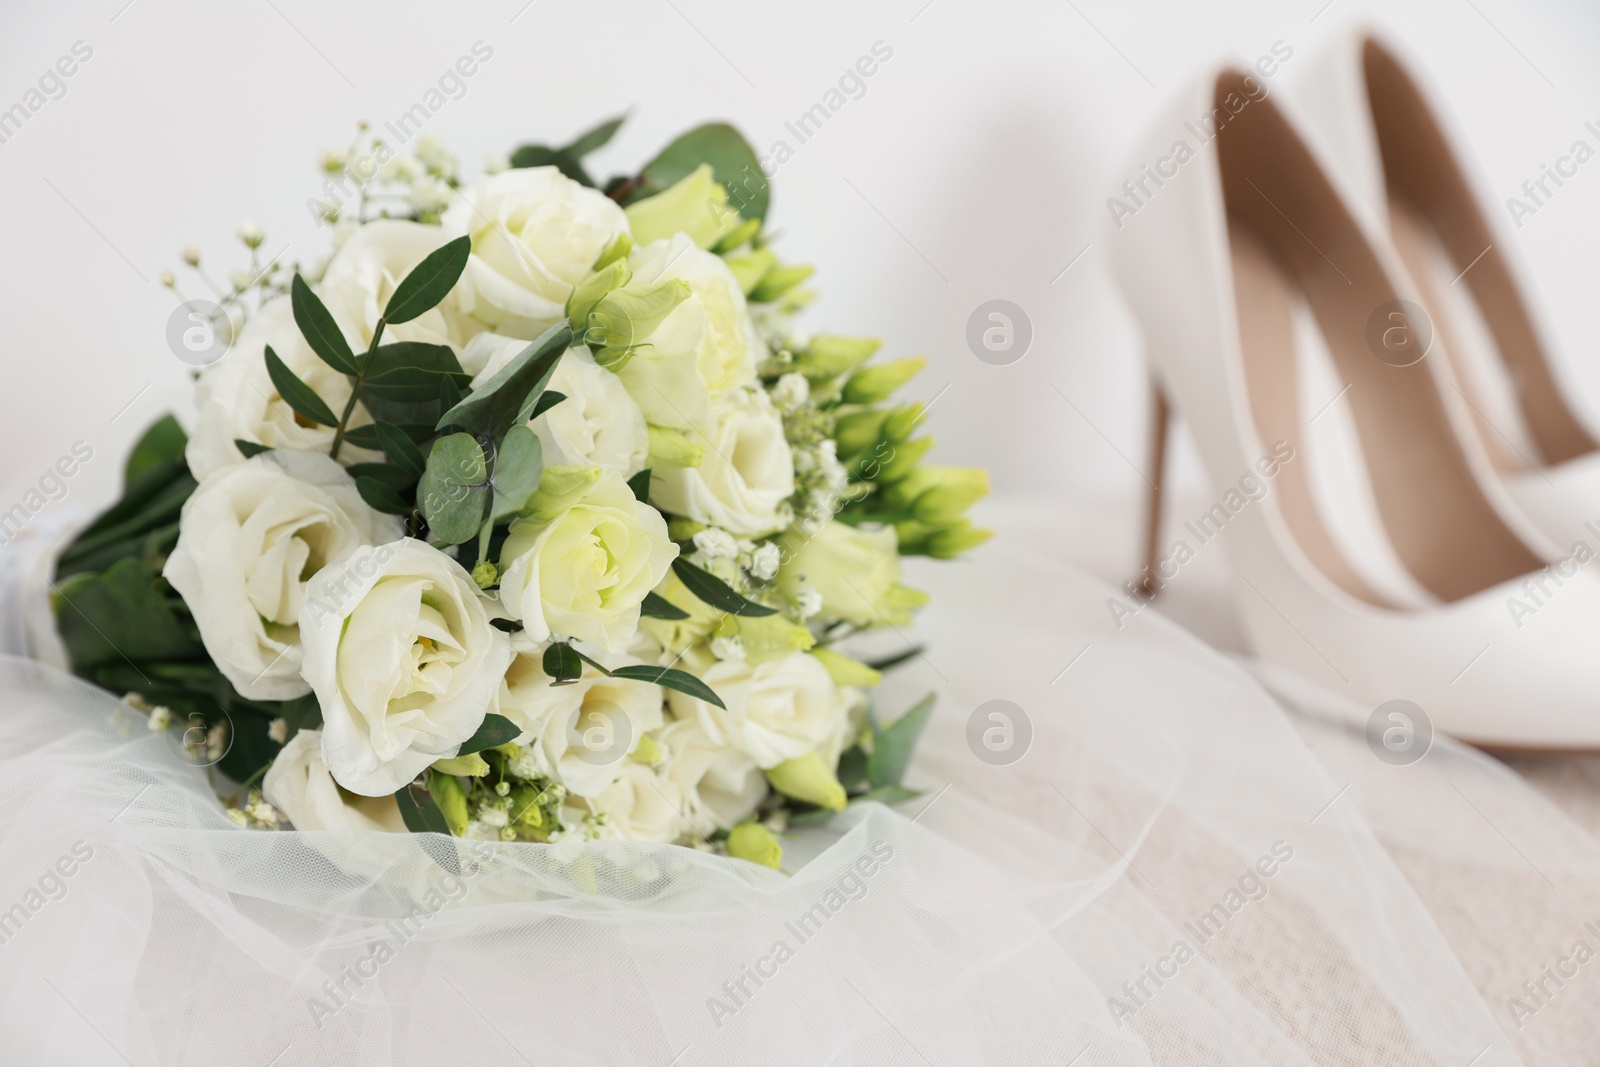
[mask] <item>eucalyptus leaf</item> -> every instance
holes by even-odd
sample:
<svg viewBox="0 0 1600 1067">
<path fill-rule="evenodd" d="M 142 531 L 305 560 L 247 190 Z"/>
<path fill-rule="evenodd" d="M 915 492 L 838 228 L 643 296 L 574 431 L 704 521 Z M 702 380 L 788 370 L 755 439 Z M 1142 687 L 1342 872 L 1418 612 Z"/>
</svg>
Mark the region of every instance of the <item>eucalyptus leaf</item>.
<svg viewBox="0 0 1600 1067">
<path fill-rule="evenodd" d="M 427 458 L 425 470 L 418 484 L 417 498 L 423 514 L 440 545 L 463 544 L 477 535 L 482 524 L 490 493 L 486 461 L 479 443 L 469 433 L 455 433 L 435 440 Z"/>
<path fill-rule="evenodd" d="M 580 135 L 562 150 L 577 158 L 581 158 L 601 148 L 611 140 L 625 120 L 626 115 L 620 115 L 599 124 Z"/>
<path fill-rule="evenodd" d="M 173 601 L 164 596 L 159 575 L 138 559 L 126 558 L 115 563 L 103 574 L 82 576 L 67 587 L 57 586 L 57 625 L 74 670 L 80 673 L 103 664 L 195 659 L 204 656 L 204 648 L 188 634 L 174 610 Z"/>
<path fill-rule="evenodd" d="M 911 757 L 914 747 L 934 707 L 936 696 L 930 693 L 888 727 L 875 733 L 873 751 L 868 761 L 868 779 L 875 788 L 899 784 Z"/>
<path fill-rule="evenodd" d="M 338 419 L 315 391 L 294 374 L 269 345 L 265 350 L 264 356 L 270 379 L 280 395 L 296 413 L 312 422 L 329 427 L 337 427 Z"/>
<path fill-rule="evenodd" d="M 717 180 L 728 190 L 730 201 L 746 219 L 765 219 L 770 206 L 770 188 L 755 152 L 739 132 L 727 124 L 717 123 L 704 125 L 691 130 L 674 140 L 654 159 L 644 167 L 630 201 L 642 199 L 665 190 L 687 176 L 703 163 L 709 163 Z"/>
<path fill-rule="evenodd" d="M 542 471 L 542 447 L 539 438 L 525 425 L 516 425 L 509 429 L 500 444 L 491 480 L 493 492 L 490 521 L 496 523 L 521 511 L 539 487 Z"/>
<path fill-rule="evenodd" d="M 296 323 L 311 349 L 330 366 L 341 373 L 353 376 L 359 372 L 356 358 L 347 340 L 324 303 L 297 272 L 291 282 L 291 308 Z"/>
<path fill-rule="evenodd" d="M 582 657 L 566 642 L 556 642 L 549 645 L 543 653 L 542 667 L 546 675 L 552 679 L 552 685 L 560 686 L 577 682 L 583 674 Z"/>
<path fill-rule="evenodd" d="M 468 263 L 472 249 L 470 236 L 462 236 L 451 241 L 428 255 L 402 279 L 389 300 L 382 319 L 390 325 L 403 323 L 416 318 L 438 305 L 455 285 Z"/>
<path fill-rule="evenodd" d="M 572 329 L 565 320 L 549 329 L 467 397 L 444 414 L 437 424 L 439 431 L 453 425 L 472 434 L 497 439 L 512 425 L 527 421 L 540 395 L 548 384 L 559 360 L 572 344 Z"/>
<path fill-rule="evenodd" d="M 522 731 L 510 719 L 495 713 L 489 713 L 472 736 L 462 743 L 457 755 L 464 756 L 502 745 L 515 739 Z"/>
<path fill-rule="evenodd" d="M 684 693 L 725 709 L 723 701 L 707 684 L 695 675 L 677 669 L 648 665 L 630 665 L 612 669 L 610 673 L 612 677 L 646 682 Z"/>
<path fill-rule="evenodd" d="M 747 618 L 765 617 L 777 614 L 775 609 L 751 601 L 735 591 L 720 579 L 680 557 L 673 561 L 672 568 L 688 590 L 699 599 L 710 606 L 731 614 Z"/>
</svg>

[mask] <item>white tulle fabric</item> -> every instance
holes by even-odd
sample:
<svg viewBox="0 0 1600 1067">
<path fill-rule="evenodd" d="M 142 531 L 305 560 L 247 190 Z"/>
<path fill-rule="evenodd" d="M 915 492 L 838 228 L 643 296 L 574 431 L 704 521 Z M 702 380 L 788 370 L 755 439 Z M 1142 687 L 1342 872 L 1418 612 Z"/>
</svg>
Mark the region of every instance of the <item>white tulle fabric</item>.
<svg viewBox="0 0 1600 1067">
<path fill-rule="evenodd" d="M 1411 768 L 1380 764 L 1346 722 L 1366 716 L 1274 678 L 1275 699 L 1254 676 L 1150 611 L 1117 631 L 1104 604 L 1114 591 L 1003 534 L 966 564 L 918 569 L 912 578 L 936 595 L 918 634 L 929 651 L 883 686 L 881 707 L 895 711 L 931 689 L 940 699 L 910 779 L 928 792 L 899 811 L 868 804 L 787 842 L 789 876 L 682 848 L 613 843 L 585 846 L 481 845 L 400 834 L 252 832 L 227 821 L 206 778 L 103 693 L 23 657 L 0 661 L 0 1059 L 12 1063 L 176 1065 L 557 1064 L 1474 1064 L 1580 1061 L 1592 1042 L 1600 963 L 1571 981 L 1521 1031 L 1510 1026 L 1503 999 L 1599 920 L 1600 854 L 1592 837 L 1501 764 L 1444 742 Z M 981 763 L 966 745 L 968 715 L 995 698 L 1015 702 L 1032 722 L 1032 747 L 1010 767 Z M 22 619 L 37 608 L 38 564 L 23 544 L 7 551 L 4 636 L 11 652 L 40 652 Z M 1276 849 L 1293 853 L 1266 877 L 1241 881 Z M 1181 940 L 1197 952 L 1180 965 L 1161 962 Z M 1156 985 L 1146 968 L 1177 972 Z"/>
</svg>

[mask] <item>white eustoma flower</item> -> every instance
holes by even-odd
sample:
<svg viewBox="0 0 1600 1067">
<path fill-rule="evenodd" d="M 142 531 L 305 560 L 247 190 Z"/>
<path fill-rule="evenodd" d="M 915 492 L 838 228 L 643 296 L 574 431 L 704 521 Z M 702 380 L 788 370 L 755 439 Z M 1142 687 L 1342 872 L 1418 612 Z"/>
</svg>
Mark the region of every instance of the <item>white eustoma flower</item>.
<svg viewBox="0 0 1600 1067">
<path fill-rule="evenodd" d="M 324 762 L 321 751 L 321 731 L 301 729 L 279 752 L 263 781 L 263 793 L 269 802 L 286 816 L 298 831 L 369 830 L 404 833 L 406 828 L 393 796 L 358 797 L 341 792 Z"/>
<path fill-rule="evenodd" d="M 198 480 L 245 459 L 234 443 L 239 439 L 277 449 L 329 452 L 335 429 L 304 422 L 279 395 L 268 374 L 263 352 L 270 346 L 287 367 L 316 392 L 336 415 L 342 411 L 352 391 L 348 378 L 323 361 L 307 345 L 295 323 L 288 296 L 269 300 L 254 314 L 226 354 L 201 372 L 196 388 L 196 425 L 185 451 L 190 471 Z M 346 444 L 340 452 L 341 462 L 382 462 L 383 455 Z M 370 417 L 359 404 L 349 424 L 353 427 L 372 422 Z"/>
<path fill-rule="evenodd" d="M 628 288 L 646 288 L 671 280 L 685 281 L 692 295 L 667 315 L 646 340 L 648 344 L 632 355 L 617 372 L 651 423 L 682 430 L 697 428 L 708 433 L 714 417 L 711 406 L 717 397 L 754 381 L 758 361 L 766 351 L 755 329 L 742 289 L 722 258 L 696 246 L 688 235 L 681 234 L 634 249 L 627 262 L 632 273 Z"/>
<path fill-rule="evenodd" d="M 663 691 L 656 685 L 631 680 L 609 678 L 588 666 L 579 681 L 556 687 L 542 669 L 540 650 L 515 655 L 500 688 L 496 710 L 524 731 L 519 741 L 526 746 L 514 769 L 521 777 L 550 777 L 578 796 L 597 797 L 613 783 L 644 734 L 663 725 Z"/>
<path fill-rule="evenodd" d="M 704 445 L 704 458 L 699 467 L 662 470 L 655 476 L 652 497 L 664 510 L 739 534 L 763 536 L 784 526 L 783 504 L 795 491 L 792 455 L 780 416 L 763 390 L 739 390 L 722 398 L 716 406 L 717 425 L 714 437 L 706 437 L 695 430 L 687 432 L 691 441 Z"/>
<path fill-rule="evenodd" d="M 333 256 L 315 290 L 340 325 L 355 353 L 364 353 L 370 345 L 376 324 L 399 283 L 427 256 L 448 242 L 451 236 L 435 226 L 397 219 L 380 219 L 361 225 Z M 438 305 L 413 320 L 386 328 L 381 343 L 408 341 L 447 345 L 457 350 L 483 328 L 460 311 L 460 282 Z"/>
<path fill-rule="evenodd" d="M 621 652 L 636 632 L 642 599 L 660 582 L 679 550 L 668 537 L 665 521 L 657 510 L 637 500 L 619 473 L 601 467 L 553 467 L 544 469 L 540 487 L 522 516 L 513 521 L 500 555 L 500 600 L 509 617 L 523 622 L 528 639 L 543 641 L 553 633 L 587 641 L 609 652 Z"/>
<path fill-rule="evenodd" d="M 696 718 L 712 744 L 733 746 L 764 770 L 820 749 L 836 737 L 850 711 L 848 694 L 838 688 L 821 662 L 809 654 L 797 652 L 758 664 L 734 660 L 719 661 L 702 672 L 701 677 L 727 705 L 724 709 L 681 692 L 669 692 L 668 700 L 676 719 Z"/>
<path fill-rule="evenodd" d="M 627 763 L 616 780 L 596 798 L 572 798 L 577 802 L 567 808 L 565 814 L 575 822 L 584 815 L 602 816 L 595 835 L 596 839 L 672 843 L 684 833 L 685 826 L 681 813 L 683 798 L 674 784 L 658 775 L 654 769 L 637 763 Z"/>
<path fill-rule="evenodd" d="M 207 476 L 184 504 L 179 523 L 179 538 L 162 572 L 190 609 L 209 655 L 240 695 L 253 700 L 285 700 L 311 692 L 300 673 L 302 653 L 298 619 L 308 578 L 330 562 L 349 555 L 362 546 L 388 542 L 403 535 L 399 519 L 374 511 L 362 499 L 343 467 L 317 452 L 272 451 Z"/>
<path fill-rule="evenodd" d="M 303 675 L 316 695 L 323 714 L 322 753 L 331 774 L 346 790 L 376 797 L 397 791 L 437 759 L 449 757 L 480 727 L 511 657 L 508 636 L 490 625 L 487 601 L 457 561 L 416 539 L 403 539 L 375 548 L 362 548 L 346 560 L 323 569 L 309 582 L 299 620 L 304 656 Z"/>
<path fill-rule="evenodd" d="M 624 211 L 605 194 L 567 178 L 554 166 L 510 170 L 481 178 L 462 191 L 441 218 L 441 227 L 448 238 L 464 234 L 472 238 L 473 253 L 460 284 L 462 310 L 501 334 L 532 339 L 564 317 L 565 304 L 573 288 L 589 274 L 596 260 L 628 228 Z"/>
<path fill-rule="evenodd" d="M 614 470 L 627 479 L 647 465 L 649 441 L 645 417 L 617 376 L 597 365 L 588 350 L 580 347 L 567 351 L 559 361 L 548 387 L 566 398 L 528 424 L 541 441 L 544 465 L 594 466 Z M 464 368 L 474 374 L 473 387 L 479 387 L 525 349 L 530 342 L 485 332 L 469 342 L 462 358 Z"/>
<path fill-rule="evenodd" d="M 676 785 L 684 798 L 684 810 L 691 832 L 704 835 L 715 829 L 730 829 L 751 815 L 768 792 L 766 780 L 754 761 L 735 747 L 713 743 L 696 718 L 685 718 L 671 723 L 656 737 L 666 754 L 659 768 L 660 776 Z"/>
</svg>

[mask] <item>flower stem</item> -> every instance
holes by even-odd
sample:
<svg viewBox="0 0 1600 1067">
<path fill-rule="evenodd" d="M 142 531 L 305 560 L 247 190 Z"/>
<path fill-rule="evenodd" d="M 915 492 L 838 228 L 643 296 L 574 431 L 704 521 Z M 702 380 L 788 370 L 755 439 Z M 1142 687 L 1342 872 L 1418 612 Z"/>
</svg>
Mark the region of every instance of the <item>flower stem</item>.
<svg viewBox="0 0 1600 1067">
<path fill-rule="evenodd" d="M 356 405 L 372 355 L 380 343 L 387 322 L 381 316 L 376 324 L 370 346 L 364 357 L 360 360 L 350 396 L 339 418 L 329 455 L 331 459 L 337 460 L 343 443 L 349 421 Z"/>
</svg>

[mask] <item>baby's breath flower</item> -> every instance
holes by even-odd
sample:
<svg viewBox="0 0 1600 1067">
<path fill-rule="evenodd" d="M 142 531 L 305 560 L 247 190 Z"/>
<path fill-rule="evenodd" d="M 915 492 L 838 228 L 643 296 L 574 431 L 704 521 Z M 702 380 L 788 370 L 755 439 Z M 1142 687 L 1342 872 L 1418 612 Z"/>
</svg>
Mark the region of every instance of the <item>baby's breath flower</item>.
<svg viewBox="0 0 1600 1067">
<path fill-rule="evenodd" d="M 739 547 L 732 535 L 722 529 L 711 527 L 696 533 L 692 538 L 697 549 L 708 559 L 726 558 L 733 559 L 739 555 Z"/>
<path fill-rule="evenodd" d="M 770 580 L 777 574 L 781 560 L 781 554 L 776 543 L 768 543 L 762 545 L 751 554 L 751 561 L 749 569 L 753 577 L 763 581 Z"/>
<path fill-rule="evenodd" d="M 743 661 L 745 657 L 745 649 L 741 638 L 737 635 L 714 637 L 710 643 L 710 648 L 714 656 L 721 660 Z"/>
<path fill-rule="evenodd" d="M 259 226 L 251 222 L 243 222 L 237 232 L 238 237 L 248 248 L 256 249 L 264 242 L 264 233 Z"/>
<path fill-rule="evenodd" d="M 172 721 L 172 713 L 170 709 L 164 706 L 155 706 L 150 711 L 148 722 L 148 729 L 152 732 L 162 732 L 168 729 Z"/>
<path fill-rule="evenodd" d="M 193 246 L 186 246 L 180 253 L 182 260 L 191 267 L 198 267 L 201 257 L 199 250 Z"/>
<path fill-rule="evenodd" d="M 772 389 L 771 394 L 774 403 L 783 411 L 791 411 L 806 403 L 809 398 L 809 383 L 801 373 L 791 372 L 782 375 Z"/>
<path fill-rule="evenodd" d="M 268 734 L 270 739 L 279 744 L 284 744 L 287 739 L 287 724 L 286 719 L 279 717 L 274 719 L 269 723 Z"/>
</svg>

